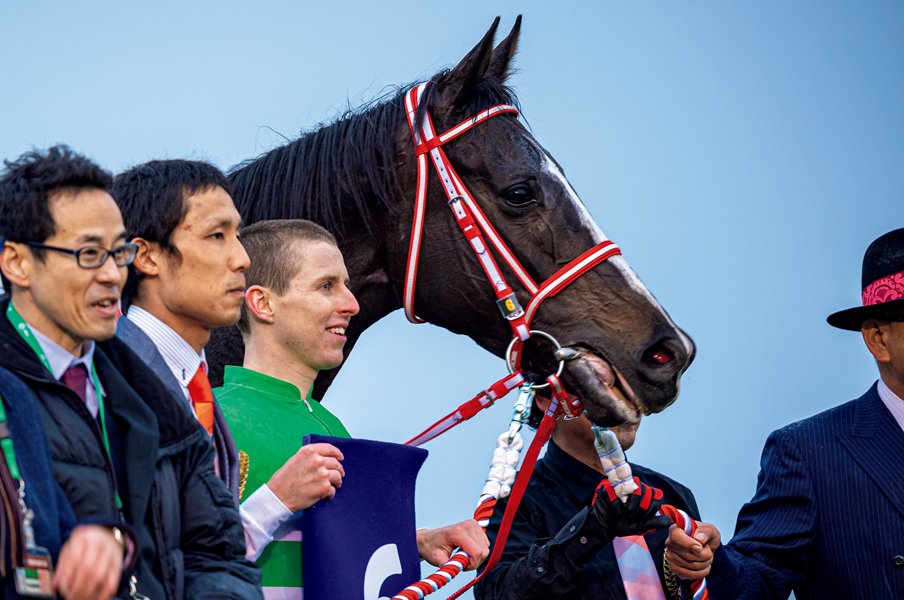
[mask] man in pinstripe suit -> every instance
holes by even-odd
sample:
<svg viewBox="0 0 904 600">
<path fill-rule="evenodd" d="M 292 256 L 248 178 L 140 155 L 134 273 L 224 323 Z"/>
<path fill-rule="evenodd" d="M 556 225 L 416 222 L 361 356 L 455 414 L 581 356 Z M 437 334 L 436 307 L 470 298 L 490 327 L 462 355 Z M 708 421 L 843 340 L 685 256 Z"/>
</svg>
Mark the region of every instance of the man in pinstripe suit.
<svg viewBox="0 0 904 600">
<path fill-rule="evenodd" d="M 828 322 L 833 326 L 862 333 L 865 344 L 877 363 L 880 378 L 862 397 L 771 433 L 765 445 L 755 497 L 740 510 L 734 539 L 720 547 L 718 531 L 710 525 L 703 527 L 702 547 L 674 527 L 667 545 L 672 570 L 679 575 L 696 574 L 696 562 L 715 552 L 708 583 L 713 599 L 787 598 L 792 590 L 799 600 L 834 598 L 904 599 L 904 229 L 897 229 L 876 239 L 865 252 L 862 275 L 862 305 L 829 315 Z"/>
</svg>

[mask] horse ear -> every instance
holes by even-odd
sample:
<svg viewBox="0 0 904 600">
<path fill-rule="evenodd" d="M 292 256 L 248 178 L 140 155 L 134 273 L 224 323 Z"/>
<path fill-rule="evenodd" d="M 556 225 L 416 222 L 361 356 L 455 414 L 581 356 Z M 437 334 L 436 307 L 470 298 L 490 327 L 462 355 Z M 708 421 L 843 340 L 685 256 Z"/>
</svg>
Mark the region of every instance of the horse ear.
<svg viewBox="0 0 904 600">
<path fill-rule="evenodd" d="M 443 79 L 442 87 L 454 94 L 453 104 L 459 106 L 467 104 L 472 96 L 477 85 L 486 78 L 493 53 L 493 40 L 501 18 L 497 16 L 489 29 L 482 39 Z"/>
<path fill-rule="evenodd" d="M 510 33 L 494 50 L 488 73 L 490 77 L 500 82 L 504 82 L 511 72 L 510 68 L 513 58 L 517 51 L 517 47 L 520 34 L 521 22 L 522 16 L 519 14 Z"/>
</svg>

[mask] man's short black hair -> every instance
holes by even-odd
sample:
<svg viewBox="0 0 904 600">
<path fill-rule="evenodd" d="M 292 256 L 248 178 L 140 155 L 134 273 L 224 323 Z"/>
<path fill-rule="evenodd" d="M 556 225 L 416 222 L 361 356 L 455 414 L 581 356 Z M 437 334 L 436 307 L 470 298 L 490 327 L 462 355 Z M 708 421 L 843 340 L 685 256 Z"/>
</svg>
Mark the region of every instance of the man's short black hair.
<svg viewBox="0 0 904 600">
<path fill-rule="evenodd" d="M 131 168 L 115 177 L 111 192 L 123 215 L 127 239 L 141 238 L 158 244 L 177 261 L 182 257 L 171 241 L 172 234 L 188 213 L 187 200 L 190 196 L 220 187 L 232 196 L 230 181 L 218 168 L 208 163 L 188 160 L 155 160 Z M 123 292 L 123 304 L 126 308 L 132 303 L 143 275 L 130 265 L 129 277 Z"/>
<path fill-rule="evenodd" d="M 49 204 L 52 195 L 59 193 L 76 193 L 90 189 L 109 191 L 112 181 L 111 174 L 86 157 L 75 152 L 66 145 L 56 145 L 44 151 L 34 150 L 23 154 L 13 161 L 4 161 L 5 169 L 0 177 L 0 239 L 18 242 L 43 242 L 55 234 L 56 228 Z M 43 252 L 39 249 L 31 249 L 37 260 L 43 260 Z M 9 281 L 3 276 L 4 289 L 10 290 Z"/>
</svg>

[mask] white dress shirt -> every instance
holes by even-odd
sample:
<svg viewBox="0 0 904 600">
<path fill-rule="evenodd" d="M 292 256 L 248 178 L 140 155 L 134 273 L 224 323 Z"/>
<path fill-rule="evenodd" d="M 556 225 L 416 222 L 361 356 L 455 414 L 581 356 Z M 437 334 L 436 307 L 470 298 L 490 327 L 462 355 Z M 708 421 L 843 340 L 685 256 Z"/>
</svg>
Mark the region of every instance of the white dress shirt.
<svg viewBox="0 0 904 600">
<path fill-rule="evenodd" d="M 207 372 L 206 358 L 203 349 L 200 354 L 183 338 L 165 323 L 149 312 L 138 306 L 132 305 L 128 311 L 127 318 L 146 334 L 152 341 L 181 387 L 186 402 L 191 406 L 191 401 L 188 386 L 198 369 L 203 364 Z"/>
<path fill-rule="evenodd" d="M 880 378 L 878 382 L 877 390 L 881 400 L 889 410 L 900 427 L 904 430 L 904 401 L 899 397 L 886 385 L 884 381 Z"/>
<path fill-rule="evenodd" d="M 200 355 L 175 331 L 151 313 L 138 306 L 134 305 L 128 309 L 127 317 L 150 338 L 180 385 L 187 403 L 191 408 L 191 403 L 188 385 L 202 364 L 207 372 L 207 365 L 203 348 Z M 293 515 L 265 483 L 250 495 L 240 506 L 240 513 L 246 540 L 246 558 L 255 562 L 265 548 L 273 539 L 275 531 Z"/>
</svg>

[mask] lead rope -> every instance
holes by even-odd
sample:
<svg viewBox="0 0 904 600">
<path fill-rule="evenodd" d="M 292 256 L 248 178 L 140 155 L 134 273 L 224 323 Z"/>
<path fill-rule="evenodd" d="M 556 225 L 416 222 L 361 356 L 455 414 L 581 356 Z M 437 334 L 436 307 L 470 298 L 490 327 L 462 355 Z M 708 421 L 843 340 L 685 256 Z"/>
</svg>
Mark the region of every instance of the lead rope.
<svg viewBox="0 0 904 600">
<path fill-rule="evenodd" d="M 520 355 L 524 341 L 540 331 L 530 330 L 530 325 L 542 303 L 560 292 L 597 265 L 622 252 L 614 242 L 605 239 L 571 261 L 538 287 L 492 225 L 450 163 L 441 146 L 490 118 L 502 115 L 519 115 L 514 106 L 498 105 L 481 112 L 441 134 L 436 134 L 429 111 L 423 111 L 423 123 L 416 123 L 419 103 L 428 83 L 422 83 L 409 90 L 405 98 L 406 114 L 414 143 L 417 166 L 416 192 L 402 302 L 406 316 L 412 323 L 424 323 L 415 313 L 414 300 L 420 252 L 422 244 L 429 172 L 428 155 L 432 162 L 448 201 L 448 205 L 494 291 L 498 308 L 511 327 L 513 339 L 506 353 L 510 374 L 475 396 L 407 442 L 416 446 L 432 439 L 473 416 L 521 384 L 522 391 L 517 402 L 529 410 L 531 404 L 521 402 L 529 392 L 531 403 L 537 386 L 525 382 L 520 366 Z M 497 500 L 511 490 L 511 495 L 491 554 L 483 571 L 473 580 L 448 599 L 455 599 L 491 571 L 500 558 L 516 511 L 531 475 L 541 448 L 551 436 L 556 417 L 564 413 L 566 418 L 574 418 L 582 411 L 579 400 L 566 393 L 558 377 L 561 373 L 561 362 L 559 371 L 546 379 L 553 390 L 553 398 L 512 486 L 509 477 L 517 465 L 517 455 L 523 445 L 519 433 L 523 420 L 517 423 L 514 414 L 510 430 L 499 437 L 492 465 L 474 517 L 485 528 Z M 470 557 L 459 548 L 435 574 L 403 590 L 394 600 L 419 599 L 445 585 L 468 564 Z M 492 247 L 530 295 L 526 310 L 522 308 L 513 290 L 508 284 L 491 252 Z M 697 525 L 688 517 L 684 522 L 693 530 Z M 563 350 L 552 336 L 542 334 Z"/>
<path fill-rule="evenodd" d="M 630 465 L 627 461 L 622 448 L 615 434 L 607 428 L 593 425 L 594 445 L 606 475 L 616 494 L 623 502 L 627 502 L 627 497 L 637 489 Z M 671 505 L 663 504 L 658 514 L 666 516 L 677 526 L 683 529 L 687 535 L 693 536 L 697 528 L 697 522 L 685 512 Z M 709 600 L 709 595 L 705 578 L 690 581 L 690 588 L 693 600 Z M 679 596 L 683 597 L 682 593 L 679 587 Z"/>
<path fill-rule="evenodd" d="M 520 469 L 516 469 L 520 452 L 523 447 L 520 431 L 529 414 L 538 385 L 526 381 L 521 387 L 513 409 L 511 421 L 508 430 L 499 435 L 488 475 L 473 517 L 485 530 L 499 498 L 509 497 L 494 547 L 484 569 L 476 578 L 448 597 L 448 600 L 457 598 L 475 584 L 498 563 L 516 512 L 532 474 L 541 449 L 551 436 L 556 419 L 563 411 L 560 401 L 563 397 L 555 392 L 549 406 L 533 439 Z M 419 600 L 443 587 L 462 571 L 470 560 L 470 555 L 458 548 L 438 571 L 401 591 L 391 600 Z M 559 380 L 554 373 L 546 381 Z"/>
<path fill-rule="evenodd" d="M 473 516 L 481 527 L 486 528 L 498 500 L 509 496 L 516 477 L 520 454 L 524 444 L 520 432 L 529 414 L 535 392 L 531 382 L 522 383 L 516 402 L 513 407 L 509 429 L 497 437 L 497 446 L 493 453 L 490 469 Z M 463 570 L 470 560 L 470 554 L 460 549 L 456 549 L 447 561 L 433 574 L 407 587 L 391 600 L 419 600 L 447 584 Z"/>
</svg>

